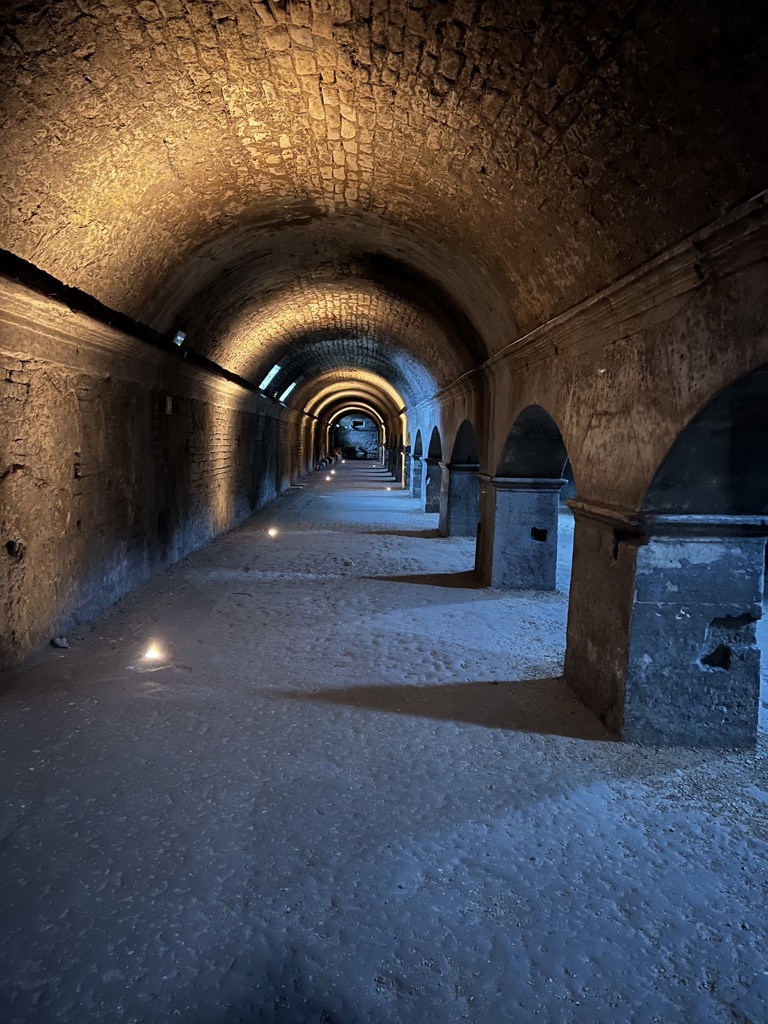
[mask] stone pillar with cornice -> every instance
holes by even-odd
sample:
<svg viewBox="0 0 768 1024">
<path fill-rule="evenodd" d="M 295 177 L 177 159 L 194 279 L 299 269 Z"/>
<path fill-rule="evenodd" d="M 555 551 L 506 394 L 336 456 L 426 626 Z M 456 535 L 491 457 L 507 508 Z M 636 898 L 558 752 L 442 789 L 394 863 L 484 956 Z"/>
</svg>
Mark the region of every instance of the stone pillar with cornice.
<svg viewBox="0 0 768 1024">
<path fill-rule="evenodd" d="M 736 747 L 755 745 L 757 731 L 761 656 L 756 643 L 756 624 L 762 613 L 764 552 L 768 517 L 640 514 L 580 501 L 568 502 L 576 518 L 564 677 L 575 693 L 625 740 L 643 743 Z"/>
<path fill-rule="evenodd" d="M 439 513 L 441 505 L 442 479 L 442 466 L 440 458 L 427 457 L 425 461 L 426 465 L 426 477 L 423 491 L 424 511 L 428 513 Z"/>
<path fill-rule="evenodd" d="M 424 461 L 421 456 L 411 456 L 411 468 L 410 483 L 409 487 L 411 496 L 417 499 L 422 499 L 422 493 Z"/>
<path fill-rule="evenodd" d="M 486 536 L 481 546 L 482 556 L 478 558 L 481 575 L 486 583 L 496 588 L 552 591 L 556 589 L 559 498 L 565 480 L 561 478 L 497 477 L 484 475 L 479 478 L 487 499 L 484 507 L 493 506 L 493 514 L 483 526 Z"/>
<path fill-rule="evenodd" d="M 445 536 L 476 536 L 480 516 L 479 507 L 479 499 L 478 464 L 442 463 L 442 484 L 440 514 L 440 532 Z"/>
</svg>

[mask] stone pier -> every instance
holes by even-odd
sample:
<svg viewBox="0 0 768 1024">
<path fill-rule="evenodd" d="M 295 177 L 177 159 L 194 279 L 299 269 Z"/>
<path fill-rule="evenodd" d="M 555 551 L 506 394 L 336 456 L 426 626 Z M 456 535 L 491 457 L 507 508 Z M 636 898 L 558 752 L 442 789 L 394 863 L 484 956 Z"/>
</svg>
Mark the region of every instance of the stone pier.
<svg viewBox="0 0 768 1024">
<path fill-rule="evenodd" d="M 624 739 L 644 743 L 734 747 L 752 746 L 756 741 L 761 654 L 756 644 L 756 624 L 762 613 L 765 547 L 768 518 L 737 516 L 624 516 L 576 501 L 570 503 L 576 519 L 565 667 L 565 676 L 573 691 Z"/>
<path fill-rule="evenodd" d="M 531 589 L 551 591 L 556 589 L 559 495 L 565 481 L 561 479 L 482 476 L 482 487 L 488 491 L 486 505 L 493 504 L 492 534 L 484 548 L 486 552 L 485 564 L 481 570 L 483 577 L 491 586 L 503 589 Z"/>
</svg>

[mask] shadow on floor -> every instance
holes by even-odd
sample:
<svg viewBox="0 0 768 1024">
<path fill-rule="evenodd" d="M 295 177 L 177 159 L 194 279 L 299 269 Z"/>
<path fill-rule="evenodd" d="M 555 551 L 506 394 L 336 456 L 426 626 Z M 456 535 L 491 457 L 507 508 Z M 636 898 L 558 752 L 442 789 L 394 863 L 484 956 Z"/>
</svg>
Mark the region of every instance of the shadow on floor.
<svg viewBox="0 0 768 1024">
<path fill-rule="evenodd" d="M 464 589 L 488 589 L 472 569 L 462 572 L 423 574 L 362 576 L 362 579 L 387 582 L 415 584 L 429 586 Z"/>
<path fill-rule="evenodd" d="M 393 536 L 411 538 L 434 539 L 439 539 L 441 535 L 438 529 L 412 530 L 383 529 L 385 530 L 367 530 L 361 532 L 374 536 Z"/>
<path fill-rule="evenodd" d="M 578 701 L 561 678 L 509 682 L 470 682 L 428 685 L 361 685 L 300 693 L 283 691 L 279 696 L 301 701 L 326 703 L 370 710 L 459 722 L 491 728 L 561 736 L 574 739 L 609 742 L 616 741 L 594 714 Z"/>
</svg>

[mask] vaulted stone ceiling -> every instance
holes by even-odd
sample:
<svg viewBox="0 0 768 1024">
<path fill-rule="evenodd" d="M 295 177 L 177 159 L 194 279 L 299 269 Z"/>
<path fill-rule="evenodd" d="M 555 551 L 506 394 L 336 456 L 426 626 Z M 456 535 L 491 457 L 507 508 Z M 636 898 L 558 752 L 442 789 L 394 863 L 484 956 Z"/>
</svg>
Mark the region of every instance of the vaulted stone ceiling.
<svg viewBox="0 0 768 1024">
<path fill-rule="evenodd" d="M 2 246 L 114 307 L 165 331 L 184 324 L 195 347 L 239 372 L 258 378 L 273 360 L 291 358 L 291 373 L 312 376 L 335 366 L 379 373 L 400 387 L 420 363 L 407 399 L 414 401 L 534 327 L 765 186 L 768 145 L 763 63 L 767 21 L 752 0 L 544 2 L 389 0 L 140 0 L 62 0 L 46 3 L 6 3 L 3 79 L 10 87 L 2 110 Z"/>
</svg>

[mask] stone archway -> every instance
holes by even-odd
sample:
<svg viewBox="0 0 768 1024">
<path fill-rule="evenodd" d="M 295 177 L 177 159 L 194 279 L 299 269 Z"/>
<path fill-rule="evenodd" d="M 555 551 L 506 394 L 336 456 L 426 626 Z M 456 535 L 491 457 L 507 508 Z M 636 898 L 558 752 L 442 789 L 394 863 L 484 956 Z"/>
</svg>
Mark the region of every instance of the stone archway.
<svg viewBox="0 0 768 1024">
<path fill-rule="evenodd" d="M 740 746 L 756 742 L 760 680 L 760 655 L 755 631 L 762 614 L 766 535 L 768 531 L 768 369 L 767 365 L 730 384 L 687 424 L 657 469 L 638 512 L 623 514 L 574 501 L 577 523 L 565 674 L 573 689 L 626 739 L 642 742 Z"/>
<path fill-rule="evenodd" d="M 417 499 L 422 499 L 424 461 L 423 460 L 423 444 L 421 430 L 419 429 L 416 434 L 411 455 L 411 465 L 410 492 L 413 497 Z"/>
<path fill-rule="evenodd" d="M 541 406 L 531 405 L 521 412 L 510 429 L 494 476 L 486 475 L 483 479 L 487 527 L 477 556 L 482 576 L 492 586 L 505 589 L 555 590 L 557 583 L 560 495 L 565 479 L 563 475 L 568 459 L 561 432 L 554 420 Z"/>
<path fill-rule="evenodd" d="M 479 469 L 479 445 L 476 431 L 468 419 L 460 424 L 453 447 L 450 460 L 443 467 L 440 519 L 440 532 L 447 536 L 476 536 L 479 519 L 479 485 L 477 477 Z"/>
<path fill-rule="evenodd" d="M 437 426 L 435 426 L 431 433 L 426 461 L 426 477 L 424 487 L 424 511 L 430 513 L 439 513 L 441 504 L 442 470 L 441 464 L 442 460 L 442 440 Z"/>
</svg>

